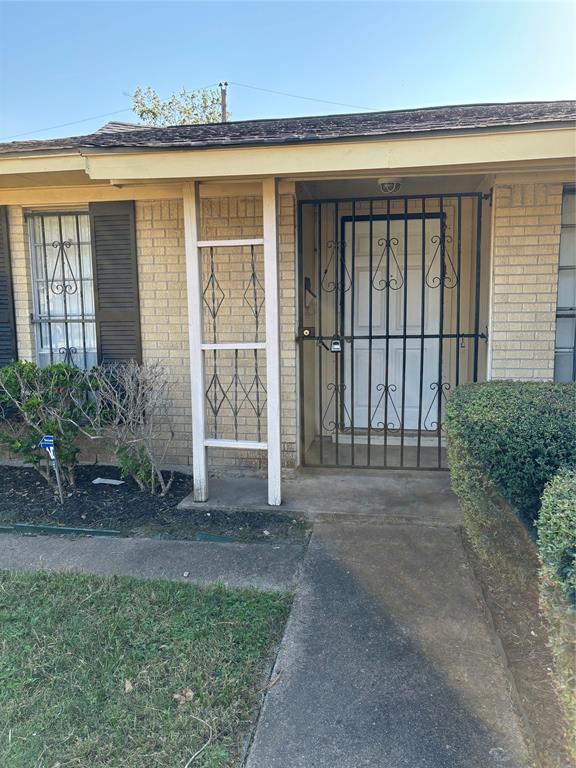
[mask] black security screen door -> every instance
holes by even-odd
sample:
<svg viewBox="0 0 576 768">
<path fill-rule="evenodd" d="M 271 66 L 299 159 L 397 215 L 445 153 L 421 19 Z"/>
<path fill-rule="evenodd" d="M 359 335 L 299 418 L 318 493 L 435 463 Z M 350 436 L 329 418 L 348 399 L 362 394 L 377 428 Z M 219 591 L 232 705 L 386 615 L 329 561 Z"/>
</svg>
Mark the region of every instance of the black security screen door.
<svg viewBox="0 0 576 768">
<path fill-rule="evenodd" d="M 299 260 L 300 282 L 299 321 L 302 462 L 307 465 L 439 469 L 446 468 L 444 421 L 446 403 L 454 386 L 483 377 L 486 352 L 485 317 L 481 307 L 483 276 L 481 232 L 483 197 L 478 193 L 461 193 L 451 195 L 315 200 L 299 202 Z"/>
</svg>

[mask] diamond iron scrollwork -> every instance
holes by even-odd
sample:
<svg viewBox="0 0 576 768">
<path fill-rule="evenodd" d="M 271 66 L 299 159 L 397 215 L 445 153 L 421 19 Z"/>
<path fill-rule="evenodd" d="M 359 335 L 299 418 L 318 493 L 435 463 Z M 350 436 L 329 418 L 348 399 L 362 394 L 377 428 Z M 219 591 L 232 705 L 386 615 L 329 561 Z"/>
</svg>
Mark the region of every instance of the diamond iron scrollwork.
<svg viewBox="0 0 576 768">
<path fill-rule="evenodd" d="M 254 350 L 254 371 L 246 384 L 239 372 L 238 363 L 238 352 L 235 353 L 234 362 L 234 370 L 228 383 L 223 383 L 217 367 L 217 354 L 214 350 L 214 368 L 205 395 L 214 420 L 214 438 L 218 437 L 218 420 L 223 408 L 233 416 L 234 438 L 239 439 L 239 416 L 247 409 L 256 416 L 256 428 L 258 440 L 261 440 L 261 421 L 266 409 L 267 392 L 266 387 L 260 375 L 259 368 L 257 350 Z"/>
<path fill-rule="evenodd" d="M 210 273 L 203 292 L 203 300 L 212 320 L 214 342 L 216 342 L 216 317 L 226 297 L 226 296 L 217 279 L 215 270 L 214 259 L 214 249 L 210 247 Z"/>
<path fill-rule="evenodd" d="M 250 307 L 255 319 L 255 341 L 259 340 L 260 317 L 264 303 L 264 289 L 258 277 L 256 266 L 255 253 L 255 248 L 251 245 L 251 274 L 243 294 L 243 298 L 246 304 Z"/>
</svg>

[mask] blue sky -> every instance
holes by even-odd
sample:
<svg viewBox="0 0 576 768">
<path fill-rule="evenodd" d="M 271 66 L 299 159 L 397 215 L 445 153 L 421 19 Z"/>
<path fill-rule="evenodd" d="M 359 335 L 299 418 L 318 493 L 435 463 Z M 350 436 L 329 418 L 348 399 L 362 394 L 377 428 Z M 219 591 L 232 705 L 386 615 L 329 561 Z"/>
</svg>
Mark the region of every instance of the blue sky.
<svg viewBox="0 0 576 768">
<path fill-rule="evenodd" d="M 184 86 L 190 89 L 214 84 L 221 80 L 341 103 L 341 106 L 273 94 L 231 84 L 228 104 L 233 119 L 239 119 L 359 111 L 363 108 L 388 109 L 457 103 L 559 99 L 575 97 L 576 60 L 574 41 L 576 4 L 549 2 L 421 2 L 104 2 L 0 2 L 0 140 L 86 134 L 110 119 L 133 120 L 129 95 L 137 85 L 151 85 L 163 96 Z M 52 127 L 83 120 L 73 125 Z"/>
</svg>

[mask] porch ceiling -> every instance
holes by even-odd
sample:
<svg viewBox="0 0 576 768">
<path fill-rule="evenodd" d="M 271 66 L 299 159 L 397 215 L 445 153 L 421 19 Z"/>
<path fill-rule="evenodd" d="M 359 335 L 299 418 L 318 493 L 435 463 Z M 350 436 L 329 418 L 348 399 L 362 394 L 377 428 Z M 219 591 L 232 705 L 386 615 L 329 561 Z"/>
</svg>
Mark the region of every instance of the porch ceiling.
<svg viewBox="0 0 576 768">
<path fill-rule="evenodd" d="M 400 183 L 398 194 L 404 195 L 423 194 L 446 194 L 481 190 L 487 184 L 487 177 L 483 174 L 470 175 L 465 174 L 456 176 L 417 176 L 399 177 L 395 175 Z M 308 199 L 336 198 L 341 197 L 372 197 L 381 195 L 377 176 L 368 178 L 358 179 L 329 179 L 304 181 L 297 184 L 296 189 L 298 198 L 303 200 Z"/>
</svg>

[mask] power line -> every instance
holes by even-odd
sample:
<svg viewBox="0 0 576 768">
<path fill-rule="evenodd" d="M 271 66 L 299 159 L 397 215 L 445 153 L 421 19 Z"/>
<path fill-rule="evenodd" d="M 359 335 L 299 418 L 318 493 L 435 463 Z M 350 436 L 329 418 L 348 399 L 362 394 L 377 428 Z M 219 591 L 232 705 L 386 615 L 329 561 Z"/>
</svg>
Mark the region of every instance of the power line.
<svg viewBox="0 0 576 768">
<path fill-rule="evenodd" d="M 48 127 L 14 135 L 8 136 L 0 137 L 0 141 L 4 141 L 23 137 L 48 131 L 92 121 L 93 120 L 108 117 L 127 112 L 133 112 L 132 107 L 123 109 L 97 115 L 74 121 Z M 210 85 L 192 89 L 193 91 L 204 90 L 215 87 L 217 84 L 210 84 Z"/>
<path fill-rule="evenodd" d="M 250 85 L 228 80 L 228 83 L 231 85 L 274 94 L 315 102 L 328 104 L 338 106 L 342 106 L 357 109 L 361 109 L 365 111 L 379 111 L 376 109 L 358 105 L 338 102 L 301 95 Z"/>
<path fill-rule="evenodd" d="M 374 108 L 322 99 L 280 91 L 232 81 L 227 81 L 230 85 L 292 98 L 337 106 L 345 107 L 367 111 L 379 111 Z M 9 136 L 0 137 L 0 141 L 6 141 L 71 126 L 92 121 L 98 119 L 133 111 L 131 107 L 97 115 L 70 122 L 64 123 Z M 214 84 L 193 90 L 203 90 L 207 88 L 215 87 Z"/>
<path fill-rule="evenodd" d="M 81 123 L 88 122 L 93 120 L 133 111 L 130 107 L 124 109 L 101 114 L 67 123 L 56 125 L 19 134 L 4 137 L 0 137 L 0 141 L 3 141 L 39 133 L 46 131 L 53 130 L 74 125 Z"/>
</svg>

